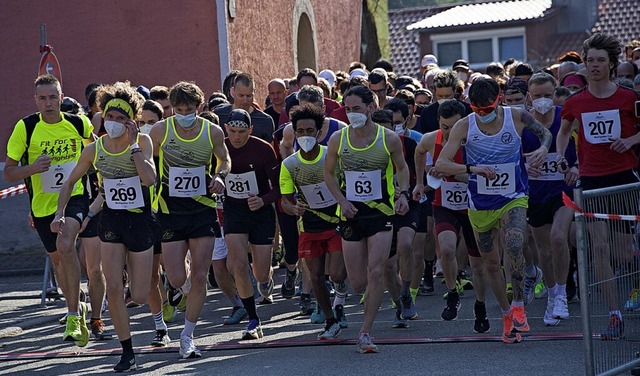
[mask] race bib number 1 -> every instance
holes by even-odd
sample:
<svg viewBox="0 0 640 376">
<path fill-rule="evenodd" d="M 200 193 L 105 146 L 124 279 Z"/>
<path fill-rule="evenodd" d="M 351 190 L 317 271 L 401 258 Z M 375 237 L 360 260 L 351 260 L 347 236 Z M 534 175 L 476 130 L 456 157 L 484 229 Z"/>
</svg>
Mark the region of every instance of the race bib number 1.
<svg viewBox="0 0 640 376">
<path fill-rule="evenodd" d="M 334 197 L 329 190 L 325 182 L 320 183 L 301 186 L 300 187 L 308 204 L 310 209 L 316 209 L 325 208 L 333 205 L 337 203 L 336 199 Z"/>
<path fill-rule="evenodd" d="M 144 206 L 144 202 L 140 180 L 139 176 L 132 176 L 134 177 L 119 179 L 103 179 L 103 184 L 107 206 L 111 209 L 118 210 L 122 210 L 139 208 Z"/>
<path fill-rule="evenodd" d="M 443 181 L 441 187 L 441 200 L 442 206 L 448 209 L 457 211 L 467 209 L 468 207 L 467 184 L 460 182 L 451 182 Z"/>
<path fill-rule="evenodd" d="M 193 168 L 189 168 L 169 167 L 169 195 L 172 197 L 191 197 L 205 195 L 206 191 L 205 166 L 200 166 Z"/>
<path fill-rule="evenodd" d="M 586 113 L 582 113 L 582 127 L 586 141 L 592 144 L 608 143 L 612 142 L 611 139 L 618 139 L 621 135 L 621 125 L 619 109 Z"/>
<path fill-rule="evenodd" d="M 48 193 L 59 193 L 64 181 L 66 181 L 76 164 L 75 162 L 67 162 L 67 163 L 56 165 L 51 165 L 48 171 L 41 173 L 41 180 L 42 188 L 43 192 Z"/>
<path fill-rule="evenodd" d="M 226 196 L 232 197 L 238 199 L 247 199 L 250 194 L 257 195 L 258 193 L 258 188 L 256 176 L 254 170 L 249 172 L 240 174 L 228 174 L 225 181 L 226 189 Z"/>
<path fill-rule="evenodd" d="M 497 176 L 494 179 L 490 180 L 482 176 L 477 175 L 477 190 L 479 194 L 492 195 L 507 195 L 515 192 L 515 164 L 499 164 L 499 165 L 490 165 L 495 171 Z"/>
<path fill-rule="evenodd" d="M 381 170 L 376 170 L 374 171 L 361 172 L 355 171 L 345 171 L 346 185 L 346 196 L 347 200 L 352 201 L 362 202 L 374 200 L 382 198 L 381 181 Z"/>
</svg>

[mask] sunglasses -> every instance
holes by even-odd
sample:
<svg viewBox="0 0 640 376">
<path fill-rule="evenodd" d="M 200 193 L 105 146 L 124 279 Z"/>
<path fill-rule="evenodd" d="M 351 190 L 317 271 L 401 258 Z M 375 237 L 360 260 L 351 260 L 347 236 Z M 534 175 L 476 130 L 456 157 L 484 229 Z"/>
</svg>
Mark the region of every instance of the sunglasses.
<svg viewBox="0 0 640 376">
<path fill-rule="evenodd" d="M 492 105 L 479 107 L 472 104 L 470 106 L 472 110 L 476 113 L 481 116 L 484 116 L 494 111 L 498 103 L 499 97 L 498 95 Z"/>
</svg>

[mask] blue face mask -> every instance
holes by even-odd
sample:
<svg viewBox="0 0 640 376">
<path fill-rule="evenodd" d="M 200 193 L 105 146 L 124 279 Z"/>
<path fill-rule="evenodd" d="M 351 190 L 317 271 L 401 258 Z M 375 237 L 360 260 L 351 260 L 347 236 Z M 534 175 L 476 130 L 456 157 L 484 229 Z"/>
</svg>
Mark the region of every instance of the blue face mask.
<svg viewBox="0 0 640 376">
<path fill-rule="evenodd" d="M 497 116 L 497 114 L 495 110 L 494 111 L 486 115 L 482 116 L 476 113 L 476 115 L 481 123 L 489 123 L 495 120 Z"/>
<path fill-rule="evenodd" d="M 187 115 L 183 115 L 176 113 L 175 115 L 175 119 L 182 128 L 189 128 L 194 125 L 196 118 L 196 114 L 195 112 Z"/>
</svg>

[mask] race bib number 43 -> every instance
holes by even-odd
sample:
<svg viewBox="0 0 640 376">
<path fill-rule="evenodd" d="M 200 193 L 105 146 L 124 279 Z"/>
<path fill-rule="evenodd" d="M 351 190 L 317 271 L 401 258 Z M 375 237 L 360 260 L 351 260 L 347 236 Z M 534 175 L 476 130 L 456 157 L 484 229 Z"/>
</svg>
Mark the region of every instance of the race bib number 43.
<svg viewBox="0 0 640 376">
<path fill-rule="evenodd" d="M 362 202 L 374 200 L 382 198 L 381 181 L 381 170 L 376 170 L 374 171 L 359 172 L 357 171 L 345 171 L 346 187 L 346 196 L 347 200 L 352 201 Z"/>
<path fill-rule="evenodd" d="M 199 166 L 201 167 L 189 168 L 169 167 L 169 195 L 172 197 L 192 197 L 206 194 L 205 166 Z"/>
<path fill-rule="evenodd" d="M 477 190 L 479 194 L 494 195 L 507 195 L 515 192 L 515 164 L 499 164 L 499 165 L 490 165 L 496 172 L 496 177 L 490 180 L 482 176 L 477 176 Z"/>
<path fill-rule="evenodd" d="M 582 113 L 582 123 L 584 134 L 586 141 L 592 144 L 608 143 L 612 142 L 611 139 L 618 139 L 621 135 L 621 125 L 619 109 L 586 113 Z"/>
<path fill-rule="evenodd" d="M 41 178 L 42 190 L 46 193 L 59 193 L 63 183 L 66 181 L 76 164 L 75 162 L 67 162 L 67 163 L 55 165 L 51 165 L 48 171 L 42 173 Z"/>
<path fill-rule="evenodd" d="M 557 158 L 558 160 L 558 153 L 548 153 L 545 158 L 545 160 L 540 168 L 541 172 L 541 175 L 537 177 L 529 176 L 529 180 L 548 181 L 558 181 L 564 179 L 564 174 L 560 173 Z"/>
<path fill-rule="evenodd" d="M 240 174 L 228 174 L 225 181 L 226 187 L 226 196 L 232 197 L 238 199 L 247 199 L 251 194 L 256 195 L 258 194 L 258 188 L 256 176 L 254 170 L 249 172 Z"/>
<path fill-rule="evenodd" d="M 144 206 L 144 202 L 139 175 L 134 177 L 119 179 L 103 179 L 103 184 L 107 206 L 111 209 L 118 210 L 122 210 L 139 208 Z"/>
</svg>

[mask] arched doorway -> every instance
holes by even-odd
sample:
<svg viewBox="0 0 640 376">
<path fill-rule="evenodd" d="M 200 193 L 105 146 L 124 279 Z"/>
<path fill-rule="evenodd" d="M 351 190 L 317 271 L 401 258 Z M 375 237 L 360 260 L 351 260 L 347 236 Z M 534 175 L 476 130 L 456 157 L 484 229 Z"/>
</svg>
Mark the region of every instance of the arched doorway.
<svg viewBox="0 0 640 376">
<path fill-rule="evenodd" d="M 316 50 L 313 35 L 314 34 L 310 20 L 306 13 L 301 13 L 300 20 L 298 25 L 297 46 L 297 59 L 298 71 L 305 68 L 310 68 L 317 71 L 316 54 Z"/>
</svg>

